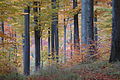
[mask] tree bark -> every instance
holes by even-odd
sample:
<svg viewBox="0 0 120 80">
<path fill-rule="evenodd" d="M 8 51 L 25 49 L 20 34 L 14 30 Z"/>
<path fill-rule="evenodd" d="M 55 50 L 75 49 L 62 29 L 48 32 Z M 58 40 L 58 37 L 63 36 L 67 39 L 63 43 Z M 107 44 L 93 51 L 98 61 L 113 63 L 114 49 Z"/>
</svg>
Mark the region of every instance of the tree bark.
<svg viewBox="0 0 120 80">
<path fill-rule="evenodd" d="M 113 9 L 113 13 L 112 11 L 113 18 L 112 16 L 113 21 L 112 26 L 112 42 L 111 49 L 111 53 L 110 57 L 109 62 L 113 62 L 120 61 L 120 7 L 119 3 L 120 5 L 120 0 L 114 0 L 112 1 Z"/>
<path fill-rule="evenodd" d="M 88 48 L 88 53 L 93 54 L 94 52 L 95 45 L 94 47 L 93 43 L 94 45 L 94 23 L 93 25 L 94 13 L 93 14 L 94 10 L 93 12 L 94 8 L 93 6 L 94 6 L 93 2 L 94 4 L 94 0 L 82 0 L 82 44 L 87 44 L 87 46 L 84 46 Z"/>
<path fill-rule="evenodd" d="M 71 60 L 73 56 L 73 44 L 72 46 L 73 40 L 73 34 L 72 29 L 72 25 L 70 23 L 70 45 L 71 53 L 70 51 L 71 56 Z"/>
<path fill-rule="evenodd" d="M 25 30 L 24 35 L 25 33 L 24 40 L 24 73 L 25 75 L 29 75 L 30 73 L 30 35 L 29 31 L 30 23 L 30 14 L 29 16 L 30 12 L 30 8 L 28 6 L 24 11 L 25 13 L 29 13 L 25 15 L 25 23 L 24 21 L 25 25 Z"/>
<path fill-rule="evenodd" d="M 74 15 L 74 52 L 75 54 L 79 54 L 80 53 L 80 49 L 79 36 L 79 31 L 78 18 L 78 13 Z M 73 0 L 73 8 L 74 10 L 77 6 L 77 0 Z"/>
<path fill-rule="evenodd" d="M 50 35 L 50 30 L 49 29 L 51 28 L 48 28 L 48 61 L 50 58 L 50 38 L 51 40 Z"/>
<path fill-rule="evenodd" d="M 2 33 L 4 34 L 4 21 L 2 21 L 1 25 L 2 29 Z M 2 37 L 2 42 L 4 45 L 4 37 Z"/>
<path fill-rule="evenodd" d="M 39 19 L 38 21 L 38 16 L 35 14 L 38 14 L 38 9 L 40 8 L 35 7 L 34 10 L 35 15 L 34 18 L 35 25 L 34 29 L 35 37 L 35 69 L 37 72 L 40 68 L 40 27 L 38 23 Z M 38 2 L 34 2 L 34 5 L 37 6 L 38 6 Z"/>
<path fill-rule="evenodd" d="M 82 41 L 81 39 L 82 44 L 81 42 L 82 46 L 84 45 L 87 45 L 87 40 L 88 42 L 87 37 L 87 22 L 86 24 L 87 20 L 87 16 L 88 18 L 87 11 L 88 11 L 87 8 L 88 5 L 87 0 L 82 0 L 82 11 L 81 20 L 82 26 L 81 30 L 82 34 L 81 32 L 82 36 L 81 34 Z"/>
<path fill-rule="evenodd" d="M 65 19 L 64 20 L 64 62 L 66 62 L 66 42 L 67 44 L 66 37 L 66 30 Z"/>
<path fill-rule="evenodd" d="M 93 8 L 94 2 L 94 0 L 88 0 L 88 10 L 87 14 L 88 18 L 87 16 L 88 20 L 87 18 L 88 24 L 87 31 L 88 31 L 87 35 L 88 39 L 88 43 L 89 51 L 90 54 L 94 54 L 94 50 L 95 46 L 93 45 L 94 43 L 94 22 L 93 24 L 94 16 L 94 12 L 93 14 L 94 10 L 94 6 Z"/>
<path fill-rule="evenodd" d="M 52 14 L 52 20 L 51 33 L 51 51 L 53 59 L 53 60 L 56 59 L 57 63 L 59 60 L 59 56 L 58 58 L 59 54 L 59 43 L 58 30 L 58 13 L 54 12 Z M 52 9 L 56 9 L 57 8 L 57 4 L 56 0 L 52 0 L 51 3 L 52 1 Z M 55 56 L 56 56 L 57 57 L 55 57 Z"/>
</svg>

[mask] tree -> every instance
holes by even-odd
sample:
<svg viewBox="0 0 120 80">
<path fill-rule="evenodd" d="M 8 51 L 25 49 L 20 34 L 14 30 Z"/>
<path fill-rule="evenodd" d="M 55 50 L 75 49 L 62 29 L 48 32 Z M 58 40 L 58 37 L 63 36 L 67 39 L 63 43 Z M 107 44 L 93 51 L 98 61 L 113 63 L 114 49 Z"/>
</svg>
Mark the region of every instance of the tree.
<svg viewBox="0 0 120 80">
<path fill-rule="evenodd" d="M 4 22 L 3 20 L 1 24 L 2 32 L 4 35 Z M 2 43 L 4 43 L 4 37 L 2 37 Z M 4 47 L 4 46 L 3 45 L 3 47 Z"/>
<path fill-rule="evenodd" d="M 58 58 L 59 52 L 59 44 L 58 31 L 58 13 L 53 11 L 52 14 L 52 20 L 51 33 L 51 48 L 52 58 L 55 59 L 55 54 L 56 56 L 56 59 L 58 63 L 58 59 L 59 57 Z M 57 9 L 57 1 L 55 0 L 50 1 L 52 2 L 52 9 Z M 55 53 L 56 51 L 56 54 Z"/>
<path fill-rule="evenodd" d="M 74 52 L 78 54 L 79 52 L 80 54 L 80 49 L 79 36 L 79 32 L 78 19 L 78 13 L 74 15 Z M 73 0 L 73 8 L 74 10 L 77 6 L 77 0 Z"/>
<path fill-rule="evenodd" d="M 34 7 L 35 5 L 34 12 L 35 14 L 34 19 L 35 25 L 34 29 L 35 37 L 35 69 L 36 71 L 40 69 L 40 29 L 38 17 L 39 7 L 38 9 L 39 4 L 40 3 L 36 1 L 35 3 L 34 1 Z"/>
<path fill-rule="evenodd" d="M 95 46 L 95 50 L 97 54 L 97 47 L 98 35 L 98 30 L 97 25 L 98 24 L 94 23 L 94 36 Z M 94 22 L 95 22 L 99 21 L 97 19 L 97 10 L 93 11 L 95 12 L 94 17 Z M 99 3 L 97 2 L 99 1 L 95 1 L 95 4 Z"/>
<path fill-rule="evenodd" d="M 64 62 L 66 62 L 66 42 L 67 44 L 66 33 L 67 33 L 66 30 L 67 27 L 65 23 L 65 18 L 64 21 Z"/>
<path fill-rule="evenodd" d="M 24 40 L 24 73 L 25 75 L 29 75 L 30 73 L 30 36 L 29 32 L 30 22 L 30 14 L 29 16 L 30 12 L 30 8 L 28 6 L 24 11 L 25 13 L 29 13 L 25 15 L 25 23 L 24 21 L 25 25 L 25 30 L 24 35 L 25 33 Z"/>
<path fill-rule="evenodd" d="M 93 46 L 94 40 L 94 28 L 93 21 L 94 15 L 93 11 L 94 13 L 93 9 L 94 10 L 93 6 L 94 0 L 82 0 L 82 44 L 87 44 L 88 48 L 89 48 L 88 51 L 91 55 L 92 54 L 94 53 L 94 44 Z"/>
<path fill-rule="evenodd" d="M 120 0 L 113 0 L 112 2 L 113 8 L 113 12 L 112 13 L 113 17 L 112 21 L 113 19 L 112 28 L 112 40 L 111 49 L 111 53 L 110 57 L 109 62 L 113 62 L 120 61 L 120 7 L 119 3 L 120 5 Z"/>
<path fill-rule="evenodd" d="M 50 38 L 51 40 L 50 35 L 50 28 L 48 28 L 48 61 L 50 58 Z"/>
<path fill-rule="evenodd" d="M 82 34 L 81 32 L 82 36 L 81 35 L 82 40 L 82 44 L 87 44 L 87 40 L 88 42 L 87 37 L 87 22 L 86 24 L 87 20 L 87 15 L 88 17 L 87 12 L 87 7 L 88 5 L 87 0 L 82 0 L 82 13 L 81 20 L 82 26 L 81 30 Z"/>
<path fill-rule="evenodd" d="M 93 54 L 94 52 L 93 53 L 94 47 L 93 43 L 94 41 L 94 26 L 93 22 L 94 16 L 93 11 L 94 13 L 93 9 L 93 6 L 94 0 L 88 0 L 88 10 L 87 14 L 88 12 L 87 17 L 88 15 L 87 19 L 88 23 L 87 24 L 88 28 L 87 26 L 87 35 L 88 43 L 87 43 L 89 47 L 90 50 L 88 51 Z"/>
</svg>

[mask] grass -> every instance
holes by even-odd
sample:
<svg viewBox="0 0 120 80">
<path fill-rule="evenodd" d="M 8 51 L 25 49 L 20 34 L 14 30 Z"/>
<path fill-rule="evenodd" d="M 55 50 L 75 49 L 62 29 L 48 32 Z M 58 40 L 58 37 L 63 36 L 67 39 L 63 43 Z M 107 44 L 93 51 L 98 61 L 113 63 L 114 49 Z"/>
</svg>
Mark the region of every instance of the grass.
<svg viewBox="0 0 120 80">
<path fill-rule="evenodd" d="M 0 76 L 0 80 L 120 80 L 120 62 L 113 63 L 113 64 L 107 62 L 109 61 L 105 60 L 97 60 L 95 61 L 89 61 L 81 63 L 77 65 L 73 66 L 72 67 L 68 69 L 68 68 L 65 69 L 61 68 L 63 69 L 59 69 L 54 65 L 50 66 L 52 67 L 48 67 L 45 69 L 43 69 L 37 72 L 33 72 L 35 73 L 31 75 L 26 77 L 23 75 L 13 72 L 14 73 L 5 74 L 1 74 Z"/>
<path fill-rule="evenodd" d="M 12 72 L 8 74 L 0 74 L 0 80 L 26 80 L 26 77 L 25 76 L 18 73 Z"/>
</svg>

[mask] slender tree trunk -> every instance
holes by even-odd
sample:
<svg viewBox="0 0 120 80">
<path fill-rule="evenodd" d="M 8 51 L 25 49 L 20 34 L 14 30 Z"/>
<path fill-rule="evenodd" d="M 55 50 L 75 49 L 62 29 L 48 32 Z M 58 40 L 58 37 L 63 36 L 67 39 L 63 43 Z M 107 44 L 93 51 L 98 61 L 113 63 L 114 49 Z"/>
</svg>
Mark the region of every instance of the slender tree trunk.
<svg viewBox="0 0 120 80">
<path fill-rule="evenodd" d="M 66 30 L 65 19 L 64 20 L 64 62 L 66 62 L 66 41 L 67 43 L 66 38 Z"/>
<path fill-rule="evenodd" d="M 2 31 L 3 35 L 5 31 L 4 30 L 4 22 L 3 20 L 1 24 Z M 2 39 L 2 41 L 3 47 L 2 45 L 3 49 L 3 54 L 4 52 L 4 37 L 0 38 Z"/>
<path fill-rule="evenodd" d="M 120 0 L 113 0 L 112 2 L 113 10 L 113 14 L 112 12 L 113 17 L 112 30 L 112 39 L 111 52 L 110 58 L 109 62 L 113 62 L 120 61 Z"/>
<path fill-rule="evenodd" d="M 72 46 L 73 39 L 72 32 L 73 34 L 72 29 L 72 27 L 70 23 L 70 45 L 71 53 L 70 51 L 71 55 L 71 59 L 72 59 L 73 53 L 73 47 L 72 49 L 73 44 Z"/>
<path fill-rule="evenodd" d="M 52 58 L 54 61 L 55 55 L 55 50 L 54 45 L 55 43 L 54 42 L 54 37 L 55 39 L 54 34 L 55 30 L 54 32 L 55 28 L 54 30 L 54 23 L 52 21 L 51 32 L 51 50 Z"/>
<path fill-rule="evenodd" d="M 36 14 L 34 17 L 34 21 L 36 25 L 35 26 L 34 30 L 35 34 L 35 69 L 37 72 L 40 68 L 40 28 L 38 22 L 38 16 Z M 35 7 L 34 9 L 34 13 L 37 14 L 38 14 L 38 12 L 39 8 Z M 38 2 L 34 2 L 34 5 L 37 6 L 38 6 Z"/>
<path fill-rule="evenodd" d="M 44 57 L 42 53 L 41 55 L 41 68 L 43 68 L 44 64 L 44 59 L 43 61 Z M 41 44 L 40 47 L 41 45 L 41 50 L 43 53 L 43 41 L 42 36 L 40 40 L 41 40 Z"/>
<path fill-rule="evenodd" d="M 97 46 L 98 36 L 98 31 L 97 33 L 98 28 L 97 30 L 97 24 L 95 22 L 94 31 L 94 39 L 96 43 L 96 47 Z M 95 16 L 94 21 L 97 22 L 97 16 Z"/>
<path fill-rule="evenodd" d="M 58 58 L 59 54 L 59 44 L 58 31 L 58 13 L 54 12 L 53 11 L 52 17 L 52 21 L 51 34 L 51 51 L 53 59 L 55 59 L 55 54 L 56 56 L 56 60 L 58 63 L 59 59 L 59 56 Z M 52 0 L 51 3 L 52 1 L 52 9 L 56 9 L 57 8 L 57 4 L 56 0 Z"/>
<path fill-rule="evenodd" d="M 4 34 L 4 21 L 2 21 L 1 25 L 2 29 L 2 33 Z M 2 37 L 2 42 L 4 45 L 4 37 Z"/>
<path fill-rule="evenodd" d="M 48 28 L 48 62 L 50 59 L 50 55 L 51 57 L 50 52 L 50 45 L 51 47 L 50 42 L 50 38 L 51 40 L 50 35 L 50 28 Z"/>
<path fill-rule="evenodd" d="M 59 39 L 58 30 L 58 26 L 57 28 L 58 21 L 56 25 L 55 36 L 55 43 L 56 55 L 56 61 L 59 62 Z M 58 19 L 57 18 L 57 20 L 58 20 Z"/>
<path fill-rule="evenodd" d="M 97 54 L 97 48 L 98 44 L 97 46 L 98 40 L 98 31 L 97 24 L 95 23 L 94 26 L 94 35 L 95 47 L 95 51 Z M 94 20 L 95 21 L 93 22 L 97 22 L 97 14 L 95 14 Z"/>
<path fill-rule="evenodd" d="M 79 36 L 79 32 L 78 19 L 78 13 L 74 15 L 74 52 L 75 54 L 79 54 L 80 53 L 80 49 Z M 73 8 L 74 10 L 77 6 L 77 0 L 73 0 Z"/>
<path fill-rule="evenodd" d="M 28 6 L 24 11 L 25 13 L 29 13 L 25 15 L 25 23 L 24 21 L 25 25 L 25 30 L 24 35 L 25 33 L 24 40 L 24 73 L 25 75 L 29 75 L 30 73 L 30 35 L 29 31 L 30 23 L 30 14 L 29 16 L 30 12 L 30 8 Z"/>
</svg>

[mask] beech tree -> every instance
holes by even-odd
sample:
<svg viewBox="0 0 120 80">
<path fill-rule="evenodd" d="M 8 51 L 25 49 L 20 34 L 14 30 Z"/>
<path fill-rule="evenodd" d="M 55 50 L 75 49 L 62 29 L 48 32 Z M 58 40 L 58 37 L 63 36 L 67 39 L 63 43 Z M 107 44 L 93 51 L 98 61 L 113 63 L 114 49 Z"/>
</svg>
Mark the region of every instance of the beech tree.
<svg viewBox="0 0 120 80">
<path fill-rule="evenodd" d="M 50 38 L 51 40 L 50 35 L 50 28 L 48 28 L 48 61 L 50 58 Z"/>
<path fill-rule="evenodd" d="M 87 14 L 88 12 L 87 16 L 88 14 L 87 21 L 88 21 L 87 25 L 88 23 L 87 27 L 88 25 L 87 30 L 87 35 L 88 43 L 87 43 L 89 47 L 90 51 L 88 52 L 92 53 L 90 52 L 95 53 L 93 52 L 94 48 L 93 44 L 94 40 L 94 26 L 93 22 L 94 16 L 93 11 L 94 13 L 93 8 L 93 6 L 94 0 L 88 0 L 88 10 Z"/>
<path fill-rule="evenodd" d="M 35 1 L 37 2 L 34 2 L 34 7 L 35 5 L 34 11 L 35 15 L 34 16 L 35 28 L 34 26 L 35 39 L 35 67 L 36 71 L 40 69 L 40 27 L 38 17 L 39 10 L 38 5 L 39 7 L 39 2 Z"/>
<path fill-rule="evenodd" d="M 52 19 L 51 32 L 51 48 L 52 58 L 57 60 L 58 63 L 58 60 L 59 56 L 58 58 L 59 52 L 59 44 L 58 31 L 58 13 L 53 11 L 52 14 Z M 52 4 L 52 9 L 57 9 L 57 1 L 55 0 L 51 0 Z M 55 56 L 56 56 L 56 57 L 55 58 Z"/>
<path fill-rule="evenodd" d="M 113 14 L 112 18 L 113 16 L 112 21 L 113 21 L 112 24 L 112 40 L 111 49 L 111 53 L 110 57 L 109 62 L 113 62 L 120 61 L 120 7 L 119 3 L 120 5 L 120 0 L 113 0 L 112 3 L 113 9 L 112 16 Z"/>
<path fill-rule="evenodd" d="M 81 38 L 82 38 L 81 41 L 82 39 L 82 44 L 87 44 L 87 40 L 88 42 L 87 37 L 87 22 L 86 24 L 87 20 L 87 16 L 88 18 L 87 11 L 88 13 L 87 7 L 88 5 L 87 0 L 82 0 L 82 11 L 81 16 L 82 14 L 81 19 L 81 24 L 82 22 L 81 33 L 82 31 L 81 35 L 82 33 Z"/>
<path fill-rule="evenodd" d="M 30 73 L 30 35 L 29 31 L 30 27 L 30 9 L 28 6 L 24 11 L 24 13 L 28 13 L 29 14 L 25 14 L 25 19 L 24 17 L 25 21 L 24 23 L 25 25 L 24 39 L 24 50 L 23 48 L 24 52 L 24 57 L 23 55 L 24 59 L 24 73 L 25 75 L 29 75 Z"/>
<path fill-rule="evenodd" d="M 93 12 L 94 8 L 93 9 L 94 3 L 93 5 L 94 1 L 95 0 L 82 0 L 82 44 L 86 44 L 87 45 L 89 49 L 88 50 L 89 53 L 92 54 L 94 53 L 94 44 L 93 46 L 94 40 L 94 24 L 93 26 L 94 12 L 93 14 L 94 10 Z"/>
<path fill-rule="evenodd" d="M 78 14 L 77 12 L 74 16 L 74 52 L 78 54 L 80 51 L 80 47 L 79 36 L 79 32 L 78 19 Z M 73 8 L 74 10 L 77 6 L 77 0 L 73 0 Z"/>
<path fill-rule="evenodd" d="M 65 23 L 66 22 L 64 18 L 64 62 L 66 62 L 66 47 L 67 39 L 66 35 L 67 37 L 66 32 L 67 34 L 66 29 L 67 27 Z"/>
<path fill-rule="evenodd" d="M 3 35 L 4 33 L 4 21 L 1 22 L 1 27 L 2 29 L 1 28 Z M 4 38 L 2 36 L 2 43 L 4 43 Z M 3 45 L 3 47 L 4 47 L 4 46 Z"/>
</svg>

